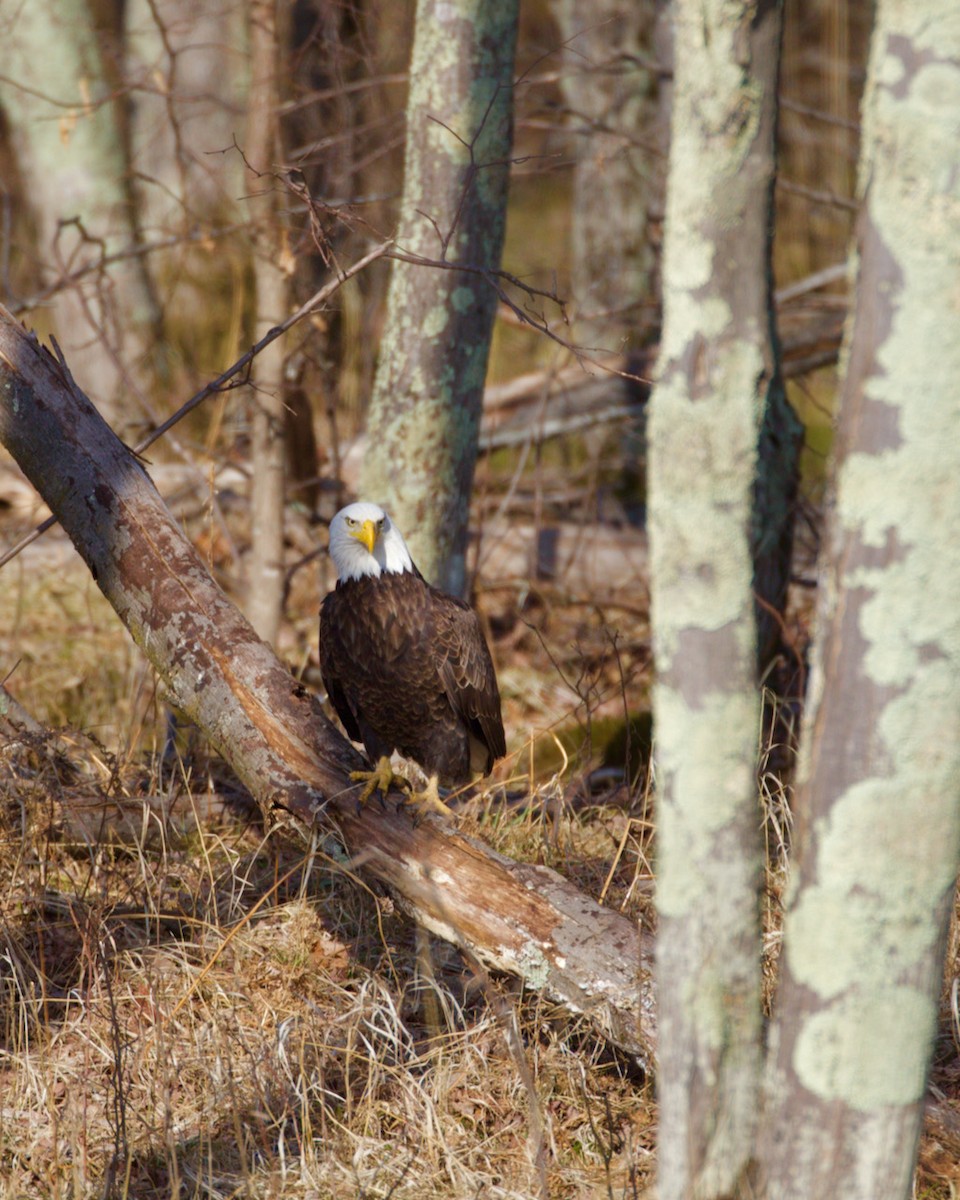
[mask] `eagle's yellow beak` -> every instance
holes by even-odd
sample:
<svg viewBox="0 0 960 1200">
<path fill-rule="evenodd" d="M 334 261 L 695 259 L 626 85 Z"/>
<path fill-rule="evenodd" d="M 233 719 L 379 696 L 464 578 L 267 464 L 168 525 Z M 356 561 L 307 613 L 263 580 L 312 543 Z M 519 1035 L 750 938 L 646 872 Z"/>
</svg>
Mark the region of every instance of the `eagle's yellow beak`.
<svg viewBox="0 0 960 1200">
<path fill-rule="evenodd" d="M 365 520 L 359 530 L 354 531 L 352 535 L 365 546 L 365 547 L 372 556 L 378 532 L 377 527 L 374 520 Z"/>
</svg>

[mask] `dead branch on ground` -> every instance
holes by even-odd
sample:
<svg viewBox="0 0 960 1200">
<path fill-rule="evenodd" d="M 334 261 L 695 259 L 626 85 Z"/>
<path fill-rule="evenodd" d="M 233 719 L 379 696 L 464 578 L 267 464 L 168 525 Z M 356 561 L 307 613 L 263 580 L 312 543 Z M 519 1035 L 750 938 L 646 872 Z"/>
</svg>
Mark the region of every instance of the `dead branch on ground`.
<svg viewBox="0 0 960 1200">
<path fill-rule="evenodd" d="M 426 820 L 415 827 L 408 815 L 373 805 L 359 811 L 348 772 L 362 764 L 358 754 L 325 718 L 318 701 L 295 680 L 215 583 L 167 510 L 141 463 L 116 437 L 55 358 L 0 307 L 0 438 L 60 521 L 111 604 L 164 681 L 174 705 L 201 729 L 258 802 L 268 827 L 287 826 L 308 837 L 334 832 L 346 848 L 352 865 L 388 885 L 401 905 L 423 926 L 463 948 L 489 969 L 510 973 L 586 1017 L 614 1043 L 649 1064 L 656 1030 L 650 972 L 651 942 L 626 918 L 602 907 L 550 869 L 511 861 L 478 842 Z"/>
</svg>

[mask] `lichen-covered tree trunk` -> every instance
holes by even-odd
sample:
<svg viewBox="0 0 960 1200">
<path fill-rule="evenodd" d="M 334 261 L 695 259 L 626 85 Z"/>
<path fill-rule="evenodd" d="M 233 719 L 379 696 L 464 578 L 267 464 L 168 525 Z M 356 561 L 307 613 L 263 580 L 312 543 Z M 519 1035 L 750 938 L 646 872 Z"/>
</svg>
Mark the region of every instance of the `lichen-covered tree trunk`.
<svg viewBox="0 0 960 1200">
<path fill-rule="evenodd" d="M 8 121 L 26 194 L 23 199 L 34 216 L 40 273 L 48 284 L 137 242 L 137 226 L 118 100 L 114 100 L 87 4 L 77 0 L 39 0 L 29 4 L 5 6 L 0 19 L 0 75 L 4 76 L 0 102 Z M 61 347 L 70 355 L 78 382 L 97 391 L 111 420 L 116 424 L 144 415 L 131 401 L 131 391 L 152 382 L 152 371 L 144 367 L 156 351 L 161 315 L 143 257 L 134 255 L 64 287 L 45 305 Z"/>
<path fill-rule="evenodd" d="M 936 1025 L 944 940 L 960 853 L 960 566 L 956 541 L 960 520 L 960 344 L 957 334 L 957 281 L 960 277 L 960 25 L 954 0 L 880 0 L 868 72 L 858 184 L 862 206 L 857 235 L 856 307 L 847 332 L 834 512 L 820 611 L 811 705 L 802 758 L 795 874 L 785 926 L 782 973 L 770 1048 L 767 1113 L 760 1145 L 762 1195 L 780 1200 L 833 1196 L 866 1200 L 903 1200 L 910 1195 L 927 1069 Z"/>
<path fill-rule="evenodd" d="M 369 437 L 362 478 L 365 497 L 382 502 L 395 517 L 421 570 L 433 582 L 457 594 L 464 590 L 467 522 L 488 353 L 497 296 L 488 283 L 474 273 L 394 262 L 388 297 L 388 311 L 368 423 Z M 518 11 L 518 0 L 419 0 L 410 72 L 404 190 L 397 240 L 401 250 L 487 269 L 499 268 L 503 241 L 512 133 L 512 83 Z"/>
<path fill-rule="evenodd" d="M 251 191 L 249 206 L 254 219 L 252 234 L 257 310 L 255 340 L 259 340 L 288 315 L 288 278 L 283 266 L 281 217 L 275 173 L 280 154 L 277 13 L 277 0 L 250 0 L 251 89 L 245 152 Z M 251 547 L 247 570 L 246 612 L 253 626 L 266 641 L 275 643 L 280 623 L 284 583 L 283 541 L 283 514 L 285 473 L 284 338 L 277 338 L 255 359 L 249 405 L 251 424 Z"/>
<path fill-rule="evenodd" d="M 552 7 L 564 41 L 565 56 L 560 83 L 568 110 L 567 125 L 574 139 L 575 155 L 572 211 L 573 291 L 577 314 L 575 333 L 581 344 L 622 354 L 633 346 L 642 327 L 641 304 L 647 301 L 648 326 L 653 324 L 655 250 L 649 227 L 652 216 L 662 210 L 665 145 L 656 145 L 657 92 L 660 74 L 650 68 L 658 6 L 656 0 L 553 0 Z"/>
<path fill-rule="evenodd" d="M 659 1166 L 661 1200 L 732 1195 L 751 1156 L 760 1078 L 759 810 L 754 776 L 759 714 L 753 593 L 754 483 L 761 427 L 778 372 L 770 321 L 769 234 L 770 230 L 781 6 L 708 0 L 677 0 L 675 30 L 675 78 L 664 253 L 664 335 L 649 421 L 651 586 L 656 683 L 654 691 L 658 798 L 658 980 L 661 1033 Z"/>
</svg>

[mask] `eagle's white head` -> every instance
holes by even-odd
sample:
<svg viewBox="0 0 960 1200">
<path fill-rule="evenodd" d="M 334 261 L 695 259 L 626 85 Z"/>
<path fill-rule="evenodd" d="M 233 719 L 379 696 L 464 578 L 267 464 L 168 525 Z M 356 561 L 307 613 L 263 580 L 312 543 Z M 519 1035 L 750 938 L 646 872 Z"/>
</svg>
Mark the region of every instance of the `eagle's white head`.
<svg viewBox="0 0 960 1200">
<path fill-rule="evenodd" d="M 341 509 L 331 521 L 329 533 L 329 549 L 340 581 L 414 570 L 413 563 L 403 537 L 380 506 L 369 502 L 355 502 Z"/>
</svg>

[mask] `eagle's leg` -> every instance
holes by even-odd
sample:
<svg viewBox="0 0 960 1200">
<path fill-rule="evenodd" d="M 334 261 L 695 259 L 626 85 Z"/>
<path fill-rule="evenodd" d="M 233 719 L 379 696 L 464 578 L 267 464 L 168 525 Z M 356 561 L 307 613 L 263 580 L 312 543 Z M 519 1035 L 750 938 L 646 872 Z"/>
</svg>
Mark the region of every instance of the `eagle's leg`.
<svg viewBox="0 0 960 1200">
<path fill-rule="evenodd" d="M 420 791 L 415 791 L 409 787 L 405 807 L 415 808 L 415 820 L 419 820 L 428 812 L 435 812 L 446 817 L 454 817 L 453 811 L 439 798 L 438 779 L 436 775 L 431 775 L 425 788 Z"/>
<path fill-rule="evenodd" d="M 382 755 L 373 770 L 357 770 L 350 773 L 351 781 L 366 783 L 358 798 L 358 803 L 361 807 L 366 804 L 375 791 L 382 793 L 381 799 L 386 796 L 394 782 L 408 786 L 407 781 L 393 771 L 390 756 Z"/>
</svg>

